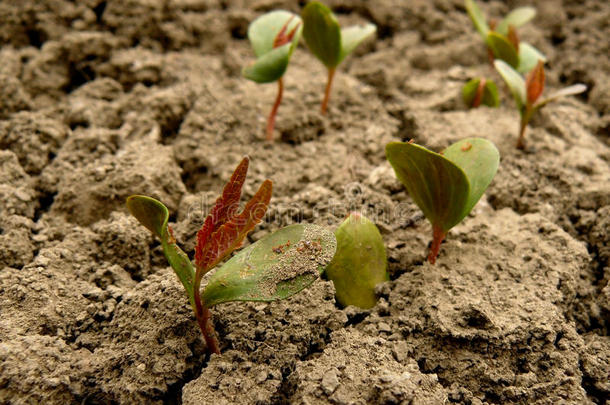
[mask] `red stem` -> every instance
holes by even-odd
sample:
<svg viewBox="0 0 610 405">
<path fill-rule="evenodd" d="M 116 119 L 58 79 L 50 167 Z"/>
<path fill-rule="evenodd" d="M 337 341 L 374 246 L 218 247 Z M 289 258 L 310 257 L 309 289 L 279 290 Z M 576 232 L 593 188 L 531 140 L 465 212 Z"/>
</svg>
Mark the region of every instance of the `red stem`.
<svg viewBox="0 0 610 405">
<path fill-rule="evenodd" d="M 202 278 L 197 276 L 194 285 L 194 290 L 195 312 L 196 318 L 204 338 L 208 351 L 216 354 L 220 354 L 219 344 L 212 321 L 210 310 L 202 304 L 200 293 L 200 279 Z"/>
<path fill-rule="evenodd" d="M 521 117 L 520 124 L 520 128 L 519 135 L 516 146 L 519 149 L 525 149 L 525 133 L 527 126 L 527 120 L 524 113 L 524 116 Z"/>
<path fill-rule="evenodd" d="M 278 91 L 276 99 L 272 109 L 268 118 L 267 126 L 266 130 L 267 136 L 267 141 L 272 141 L 273 137 L 273 134 L 277 112 L 282 99 L 283 91 L 283 80 L 281 77 L 278 81 Z"/>
<path fill-rule="evenodd" d="M 328 76 L 327 83 L 326 85 L 324 98 L 321 107 L 321 111 L 322 115 L 325 115 L 327 111 L 328 102 L 329 102 L 332 84 L 333 78 L 334 78 L 335 68 L 329 68 L 328 71 Z"/>
<path fill-rule="evenodd" d="M 433 238 L 432 243 L 428 257 L 429 264 L 435 264 L 435 262 L 440 250 L 441 244 L 447 234 L 439 226 L 433 225 Z"/>
</svg>

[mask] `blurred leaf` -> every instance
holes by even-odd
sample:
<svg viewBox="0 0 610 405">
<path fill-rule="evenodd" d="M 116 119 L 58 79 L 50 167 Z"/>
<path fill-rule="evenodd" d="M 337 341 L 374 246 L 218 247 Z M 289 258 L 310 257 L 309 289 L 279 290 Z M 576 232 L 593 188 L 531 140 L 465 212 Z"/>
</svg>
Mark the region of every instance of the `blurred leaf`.
<svg viewBox="0 0 610 405">
<path fill-rule="evenodd" d="M 539 51 L 530 44 L 525 42 L 521 42 L 519 48 L 519 61 L 518 72 L 522 73 L 526 73 L 530 71 L 535 67 L 539 60 L 546 62 L 547 58 Z"/>
<path fill-rule="evenodd" d="M 539 60 L 536 66 L 527 76 L 526 81 L 527 100 L 529 104 L 534 104 L 539 97 L 543 93 L 545 81 L 544 62 Z"/>
<path fill-rule="evenodd" d="M 534 18 L 536 14 L 536 9 L 528 6 L 529 7 L 520 7 L 513 10 L 500 22 L 496 28 L 496 31 L 503 35 L 508 35 L 508 27 L 512 25 L 513 27 L 517 28 L 525 24 Z"/>
<path fill-rule="evenodd" d="M 497 88 L 494 82 L 491 80 L 480 78 L 474 78 L 467 82 L 462 89 L 462 98 L 465 104 L 470 107 L 478 107 L 474 104 L 479 96 L 480 104 L 486 105 L 490 107 L 497 107 L 499 104 L 499 97 Z M 481 80 L 486 80 L 482 89 L 480 87 Z M 478 93 L 482 91 L 480 95 Z"/>
<path fill-rule="evenodd" d="M 213 274 L 202 295 L 203 300 L 208 307 L 230 301 L 273 301 L 289 297 L 312 284 L 332 259 L 336 249 L 336 240 L 332 232 L 319 226 L 306 224 L 297 224 L 282 228 L 240 251 Z"/>
<path fill-rule="evenodd" d="M 341 51 L 339 59 L 339 63 L 343 61 L 346 56 L 347 56 L 361 43 L 376 32 L 376 26 L 373 24 L 367 24 L 363 25 L 360 25 L 348 27 L 341 30 Z"/>
<path fill-rule="evenodd" d="M 195 309 L 193 284 L 195 272 L 191 262 L 188 257 L 177 245 L 167 226 L 169 215 L 168 209 L 159 201 L 150 197 L 139 195 L 129 196 L 126 203 L 129 211 L 143 225 L 153 233 L 161 242 L 163 251 L 168 261 L 186 290 L 191 306 Z"/>
<path fill-rule="evenodd" d="M 397 177 L 403 184 L 412 198 L 433 226 L 441 228 L 445 232 L 461 221 L 464 208 L 468 200 L 470 186 L 466 175 L 462 169 L 445 157 L 416 144 L 397 142 L 391 142 L 386 147 L 386 157 L 394 169 Z"/>
<path fill-rule="evenodd" d="M 251 23 L 248 30 L 248 37 L 254 50 L 257 60 L 252 64 L 244 68 L 242 72 L 243 76 L 258 83 L 266 83 L 273 82 L 282 77 L 286 70 L 294 49 L 298 43 L 302 30 L 302 20 L 296 15 L 289 12 L 280 10 L 271 12 L 261 16 Z M 283 31 L 290 32 L 296 28 L 296 30 L 291 42 L 274 48 L 274 43 L 277 37 Z"/>
<path fill-rule="evenodd" d="M 353 305 L 363 308 L 370 308 L 375 306 L 377 299 L 375 292 L 376 285 L 388 280 L 386 252 L 381 235 L 374 223 L 357 213 L 353 213 L 334 231 L 337 239 L 337 251 L 332 261 L 326 269 L 326 274 L 335 286 L 337 301 L 344 306 Z"/>
<path fill-rule="evenodd" d="M 499 152 L 493 143 L 483 138 L 467 138 L 454 143 L 443 151 L 443 156 L 451 161 L 463 170 L 467 177 L 470 185 L 467 201 L 463 211 L 463 217 L 469 214 L 484 193 L 494 177 L 497 171 L 499 164 Z"/>
<path fill-rule="evenodd" d="M 519 56 L 516 49 L 510 42 L 507 37 L 495 32 L 490 32 L 487 37 L 486 43 L 492 51 L 496 60 L 497 59 L 504 61 L 514 68 L 518 67 L 519 61 Z"/>
<path fill-rule="evenodd" d="M 545 105 L 552 101 L 568 96 L 575 95 L 585 92 L 587 89 L 586 85 L 580 83 L 562 89 L 556 92 L 551 94 L 550 96 L 536 104 L 534 107 L 536 110 L 541 108 Z"/>
<path fill-rule="evenodd" d="M 475 27 L 480 34 L 485 41 L 490 30 L 485 17 L 481 10 L 476 3 L 472 0 L 466 0 L 465 3 L 466 9 Z"/>
<path fill-rule="evenodd" d="M 502 60 L 497 60 L 493 62 L 495 67 L 500 74 L 509 88 L 517 105 L 518 110 L 521 112 L 526 103 L 526 91 L 525 82 L 522 76 L 510 66 Z"/>
<path fill-rule="evenodd" d="M 498 90 L 496 84 L 491 80 L 487 80 L 485 86 L 483 95 L 482 104 L 486 105 L 490 107 L 498 107 L 500 103 Z"/>
<path fill-rule="evenodd" d="M 340 63 L 341 45 L 341 32 L 339 24 L 336 18 L 330 9 L 320 2 L 312 1 L 306 5 L 302 12 L 302 16 L 304 23 L 303 35 L 308 46 L 312 53 L 328 68 L 334 68 Z"/>
</svg>

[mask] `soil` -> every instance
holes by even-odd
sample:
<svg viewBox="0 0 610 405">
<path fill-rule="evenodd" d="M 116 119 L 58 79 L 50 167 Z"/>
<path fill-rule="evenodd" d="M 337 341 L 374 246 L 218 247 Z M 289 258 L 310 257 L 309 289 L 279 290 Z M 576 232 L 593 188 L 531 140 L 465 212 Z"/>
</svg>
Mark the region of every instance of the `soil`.
<svg viewBox="0 0 610 405">
<path fill-rule="evenodd" d="M 604 1 L 542 0 L 480 3 L 487 14 L 499 16 L 519 5 L 534 4 L 539 16 L 519 33 L 549 57 L 546 92 L 581 81 L 589 87 L 585 94 L 548 105 L 528 127 L 526 151 L 515 150 L 518 116 L 505 91 L 501 108 L 468 110 L 460 103 L 460 86 L 479 74 L 499 80 L 487 63 L 486 51 L 465 12 L 462 0 L 368 1 L 327 0 L 344 24 L 371 21 L 378 25 L 378 38 L 360 47 L 337 71 L 328 116 L 318 113 L 326 76 L 323 67 L 301 44 L 285 77 L 285 97 L 279 111 L 275 143 L 264 142 L 265 119 L 275 97 L 275 85 L 258 85 L 241 78 L 240 69 L 254 59 L 246 37 L 247 26 L 258 14 L 278 8 L 299 12 L 305 1 L 141 0 L 8 0 L 0 2 L 0 313 L 0 404 L 95 404 L 609 404 L 610 392 L 610 69 L 610 4 Z M 289 223 L 305 222 L 334 227 L 352 210 L 360 211 L 378 224 L 387 248 L 391 281 L 378 287 L 379 303 L 371 310 L 338 307 L 331 282 L 322 280 L 288 300 L 272 303 L 230 303 L 213 308 L 223 354 L 209 356 L 183 290 L 151 234 L 128 215 L 124 202 L 127 195 L 138 193 L 158 198 L 168 206 L 177 239 L 190 255 L 202 218 L 243 155 L 252 157 L 244 195 L 249 198 L 266 177 L 274 181 L 274 193 L 267 220 L 248 237 L 251 242 Z M 501 164 L 494 181 L 471 215 L 449 233 L 434 267 L 424 261 L 432 230 L 395 177 L 383 153 L 386 142 L 411 139 L 436 151 L 470 135 L 491 139 L 501 152 Z"/>
</svg>

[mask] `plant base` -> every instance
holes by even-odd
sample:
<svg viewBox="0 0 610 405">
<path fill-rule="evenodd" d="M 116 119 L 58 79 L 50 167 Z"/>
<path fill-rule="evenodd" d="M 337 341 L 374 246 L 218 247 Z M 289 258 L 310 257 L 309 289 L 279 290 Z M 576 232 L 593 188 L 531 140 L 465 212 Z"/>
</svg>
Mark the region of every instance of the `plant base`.
<svg viewBox="0 0 610 405">
<path fill-rule="evenodd" d="M 441 244 L 445 237 L 447 232 L 443 231 L 441 227 L 433 226 L 433 238 L 432 243 L 428 257 L 429 264 L 435 264 L 437 257 L 439 253 Z"/>
</svg>

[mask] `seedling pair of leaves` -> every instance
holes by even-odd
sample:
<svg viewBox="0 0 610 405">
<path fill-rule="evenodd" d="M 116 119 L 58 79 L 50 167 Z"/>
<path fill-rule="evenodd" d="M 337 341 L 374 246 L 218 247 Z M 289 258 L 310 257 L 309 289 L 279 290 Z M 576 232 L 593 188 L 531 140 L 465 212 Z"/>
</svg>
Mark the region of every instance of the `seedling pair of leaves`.
<svg viewBox="0 0 610 405">
<path fill-rule="evenodd" d="M 495 175 L 499 164 L 499 152 L 490 141 L 479 138 L 467 138 L 453 144 L 439 154 L 413 143 L 393 142 L 386 145 L 386 156 L 398 178 L 403 184 L 411 197 L 432 225 L 433 239 L 428 258 L 431 264 L 435 263 L 442 242 L 450 229 L 462 221 L 480 199 Z"/>
<path fill-rule="evenodd" d="M 535 68 L 528 74 L 526 79 L 509 65 L 501 60 L 495 60 L 494 66 L 508 86 L 515 102 L 520 115 L 519 137 L 517 143 L 517 148 L 521 149 L 525 149 L 525 134 L 526 128 L 534 113 L 535 113 L 550 102 L 566 96 L 580 94 L 586 90 L 585 84 L 576 84 L 562 89 L 552 94 L 548 98 L 540 99 L 544 89 L 545 81 L 544 61 L 539 61 Z"/>
<path fill-rule="evenodd" d="M 485 105 L 491 107 L 497 107 L 499 104 L 499 96 L 497 87 L 493 81 L 483 78 L 474 78 L 467 82 L 462 89 L 462 99 L 467 106 L 471 108 L 476 108 L 481 105 Z"/>
<path fill-rule="evenodd" d="M 485 16 L 474 0 L 466 0 L 465 3 L 467 11 L 475 27 L 487 45 L 491 60 L 498 59 L 502 60 L 521 73 L 528 72 L 534 68 L 539 60 L 546 62 L 546 57 L 538 50 L 528 43 L 519 40 L 516 29 L 522 26 L 534 18 L 536 11 L 533 7 L 521 7 L 513 10 L 503 19 L 498 23 L 493 20 L 488 23 Z"/>
<path fill-rule="evenodd" d="M 337 250 L 333 259 L 326 269 L 325 274 L 333 282 L 336 292 L 336 300 L 343 306 L 353 305 L 365 309 L 375 306 L 377 299 L 375 292 L 376 285 L 388 280 L 386 252 L 381 235 L 375 224 L 360 214 L 356 212 L 350 213 L 335 231 L 337 242 Z"/>
<path fill-rule="evenodd" d="M 168 223 L 169 215 L 168 209 L 160 202 L 150 197 L 139 195 L 129 196 L 127 206 L 132 215 L 159 239 L 165 256 L 184 287 L 209 351 L 215 353 L 221 353 L 211 318 L 210 308 L 220 303 L 234 301 L 273 301 L 289 297 L 312 284 L 330 261 L 335 253 L 336 240 L 331 232 L 319 226 L 302 224 L 287 226 L 243 249 L 224 264 L 213 274 L 203 292 L 200 291 L 202 277 L 216 266 L 241 245 L 246 235 L 264 216 L 271 197 L 272 183 L 267 179 L 239 214 L 238 208 L 242 187 L 246 177 L 249 161 L 246 157 L 238 166 L 198 232 L 194 264 L 178 246 Z"/>
<path fill-rule="evenodd" d="M 298 43 L 302 32 L 309 48 L 315 56 L 323 62 L 328 70 L 328 79 L 321 108 L 322 114 L 326 113 L 333 79 L 336 68 L 359 44 L 376 31 L 376 27 L 372 24 L 341 29 L 336 18 L 329 8 L 318 2 L 310 2 L 304 9 L 302 15 L 303 19 L 293 13 L 281 10 L 271 12 L 261 16 L 251 23 L 248 30 L 248 36 L 257 58 L 254 64 L 246 67 L 242 73 L 245 77 L 258 83 L 278 82 L 278 93 L 267 122 L 267 141 L 272 139 L 278 109 L 281 102 L 283 90 L 283 77 L 295 47 Z"/>
</svg>

